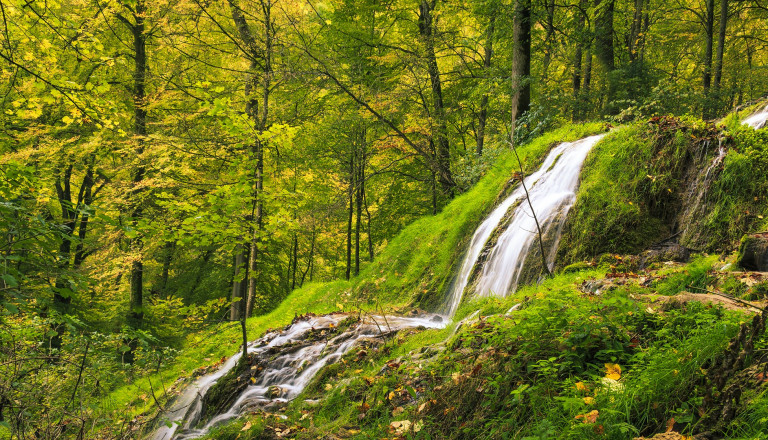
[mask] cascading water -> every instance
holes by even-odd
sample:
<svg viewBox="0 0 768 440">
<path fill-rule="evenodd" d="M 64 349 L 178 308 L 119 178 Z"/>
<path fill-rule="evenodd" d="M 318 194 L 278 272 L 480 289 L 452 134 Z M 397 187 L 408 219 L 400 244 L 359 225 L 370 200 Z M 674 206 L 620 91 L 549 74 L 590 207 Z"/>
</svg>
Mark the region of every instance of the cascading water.
<svg viewBox="0 0 768 440">
<path fill-rule="evenodd" d="M 287 402 L 300 394 L 319 370 L 326 365 L 337 361 L 349 350 L 363 341 L 406 328 L 443 328 L 455 313 L 477 261 L 495 230 L 498 236 L 477 279 L 475 293 L 479 295 L 504 294 L 516 287 L 526 257 L 537 242 L 536 225 L 526 203 L 519 203 L 524 197 L 522 186 L 504 200 L 476 230 L 454 286 L 440 315 L 365 317 L 345 330 L 322 339 L 312 339 L 311 335 L 337 328 L 350 315 L 338 314 L 310 317 L 296 321 L 282 331 L 272 331 L 247 346 L 249 357 L 261 359 L 258 376 L 242 389 L 224 413 L 205 415 L 205 394 L 238 365 L 241 354 L 235 354 L 217 371 L 201 377 L 183 391 L 163 418 L 171 423 L 158 429 L 152 435 L 152 440 L 190 440 L 207 434 L 210 430 L 255 408 L 263 408 L 279 402 Z M 554 236 L 549 242 L 548 264 L 552 266 L 563 224 L 568 212 L 574 202 L 580 171 L 588 153 L 604 135 L 596 135 L 574 142 L 562 143 L 552 150 L 538 171 L 525 178 L 531 201 L 545 235 Z M 500 225 L 505 218 L 510 223 L 501 230 Z"/>
<path fill-rule="evenodd" d="M 765 127 L 768 120 L 768 105 L 763 109 L 753 114 L 741 121 L 743 125 L 747 125 L 755 129 L 760 129 Z"/>
<path fill-rule="evenodd" d="M 479 296 L 498 295 L 503 296 L 516 288 L 525 259 L 538 239 L 535 220 L 529 211 L 528 203 L 519 203 L 525 196 L 524 189 L 520 186 L 497 207 L 476 230 L 456 280 L 444 306 L 442 312 L 450 316 L 454 314 L 460 303 L 472 273 L 486 244 L 505 217 L 511 218 L 510 223 L 501 234 L 489 254 L 475 285 L 474 293 Z M 605 134 L 587 137 L 578 141 L 562 143 L 551 151 L 540 168 L 536 172 L 525 178 L 525 184 L 528 189 L 531 203 L 545 235 L 554 233 L 547 263 L 552 266 L 562 227 L 568 211 L 575 201 L 575 195 L 582 166 L 590 150 Z M 512 208 L 514 212 L 508 217 L 506 212 Z"/>
<path fill-rule="evenodd" d="M 214 416 L 198 427 L 204 409 L 203 400 L 206 393 L 217 381 L 231 371 L 238 364 L 241 354 L 233 355 L 218 371 L 202 377 L 186 388 L 163 418 L 171 422 L 170 426 L 164 426 L 156 430 L 152 438 L 156 440 L 188 440 L 203 436 L 213 428 L 238 417 L 246 411 L 293 399 L 304 389 L 319 370 L 326 365 L 337 361 L 347 352 L 363 340 L 375 338 L 405 328 L 443 328 L 447 323 L 438 315 L 427 315 L 411 317 L 391 316 L 366 316 L 337 335 L 331 335 L 331 330 L 338 327 L 345 319 L 355 319 L 346 314 L 334 314 L 298 320 L 282 331 L 269 332 L 261 338 L 248 344 L 248 357 L 257 357 L 264 360 L 258 376 L 240 393 L 226 412 Z M 329 337 L 312 339 L 308 335 L 316 335 L 328 332 Z"/>
</svg>

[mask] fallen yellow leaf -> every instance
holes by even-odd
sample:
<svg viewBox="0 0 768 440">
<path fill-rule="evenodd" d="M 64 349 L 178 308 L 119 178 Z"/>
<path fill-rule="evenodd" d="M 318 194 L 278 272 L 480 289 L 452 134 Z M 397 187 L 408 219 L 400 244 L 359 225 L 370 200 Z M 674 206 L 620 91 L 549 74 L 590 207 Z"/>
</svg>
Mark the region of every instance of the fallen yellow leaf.
<svg viewBox="0 0 768 440">
<path fill-rule="evenodd" d="M 587 389 L 586 385 L 582 382 L 577 382 L 575 385 L 576 389 L 579 391 L 587 391 Z"/>
<path fill-rule="evenodd" d="M 575 417 L 576 420 L 582 420 L 582 422 L 586 424 L 589 423 L 596 423 L 599 414 L 598 410 L 593 410 L 588 413 L 584 414 L 580 414 L 576 416 Z"/>
<path fill-rule="evenodd" d="M 246 422 L 246 423 L 241 430 L 241 431 L 245 431 L 249 430 L 252 426 L 250 421 L 248 422 Z"/>
<path fill-rule="evenodd" d="M 594 404 L 595 402 L 594 398 L 587 396 L 589 397 L 584 397 L 583 400 L 585 404 L 590 405 Z"/>
<path fill-rule="evenodd" d="M 619 380 L 621 377 L 621 368 L 618 364 L 606 363 L 605 364 L 606 373 L 605 377 L 615 380 Z"/>
</svg>

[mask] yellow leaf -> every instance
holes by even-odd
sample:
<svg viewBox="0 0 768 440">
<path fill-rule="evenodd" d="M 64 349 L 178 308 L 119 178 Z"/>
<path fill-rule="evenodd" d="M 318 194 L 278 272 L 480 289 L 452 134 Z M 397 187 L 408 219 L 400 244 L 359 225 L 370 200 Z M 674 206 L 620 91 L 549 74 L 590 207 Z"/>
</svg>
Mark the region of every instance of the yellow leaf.
<svg viewBox="0 0 768 440">
<path fill-rule="evenodd" d="M 585 404 L 590 405 L 594 404 L 595 402 L 594 398 L 587 396 L 589 397 L 584 397 L 583 400 Z"/>
<path fill-rule="evenodd" d="M 583 382 L 577 382 L 575 385 L 576 389 L 580 391 L 587 391 L 587 388 Z"/>
<path fill-rule="evenodd" d="M 388 395 L 388 399 L 390 400 L 394 399 L 395 395 L 394 391 L 391 391 Z"/>
<path fill-rule="evenodd" d="M 596 423 L 599 414 L 598 410 L 593 410 L 588 413 L 584 414 L 580 414 L 576 416 L 575 417 L 576 420 L 582 420 L 582 422 L 586 424 L 589 423 Z"/>
<path fill-rule="evenodd" d="M 246 423 L 241 430 L 241 431 L 245 431 L 249 430 L 252 426 L 250 422 L 246 422 Z"/>
<path fill-rule="evenodd" d="M 605 377 L 615 380 L 619 380 L 621 377 L 621 368 L 618 364 L 606 363 L 605 364 L 606 373 Z"/>
<path fill-rule="evenodd" d="M 336 307 L 340 310 L 343 310 L 344 308 L 344 306 L 340 303 L 336 303 Z"/>
<path fill-rule="evenodd" d="M 333 388 L 334 387 L 330 384 L 326 384 L 325 386 L 325 390 L 328 391 L 332 390 Z"/>
</svg>

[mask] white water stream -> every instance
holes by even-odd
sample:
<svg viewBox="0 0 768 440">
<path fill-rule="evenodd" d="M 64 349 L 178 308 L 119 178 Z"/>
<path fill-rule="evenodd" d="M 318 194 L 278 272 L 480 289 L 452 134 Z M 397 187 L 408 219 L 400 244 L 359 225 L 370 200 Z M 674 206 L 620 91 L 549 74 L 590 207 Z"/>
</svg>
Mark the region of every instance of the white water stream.
<svg viewBox="0 0 768 440">
<path fill-rule="evenodd" d="M 227 411 L 211 418 L 203 426 L 199 426 L 203 410 L 203 397 L 212 386 L 236 366 L 241 357 L 241 352 L 236 353 L 216 371 L 201 377 L 186 387 L 163 417 L 171 425 L 159 427 L 150 438 L 154 440 L 189 440 L 203 436 L 213 428 L 229 421 L 252 409 L 266 407 L 277 402 L 286 402 L 298 396 L 321 368 L 340 359 L 350 349 L 366 340 L 404 328 L 442 328 L 450 321 L 463 298 L 468 282 L 488 241 L 506 217 L 509 221 L 485 259 L 471 293 L 477 296 L 505 295 L 516 289 L 525 260 L 538 240 L 537 228 L 522 187 L 518 186 L 512 194 L 499 204 L 475 231 L 457 277 L 439 315 L 425 315 L 412 317 L 380 316 L 366 317 L 343 332 L 335 333 L 330 331 L 350 316 L 343 314 L 310 317 L 295 322 L 281 331 L 273 331 L 247 345 L 248 355 L 261 355 L 263 369 L 258 377 L 241 392 Z M 547 264 L 552 268 L 560 237 L 568 212 L 575 202 L 580 173 L 586 157 L 596 143 L 606 135 L 602 134 L 558 145 L 551 151 L 537 171 L 525 178 L 525 184 L 544 236 L 551 236 L 547 251 Z M 741 121 L 757 130 L 768 123 L 768 107 Z M 718 156 L 705 173 L 705 179 L 725 157 L 725 149 L 721 146 Z M 309 333 L 326 330 L 329 336 L 325 339 L 309 338 Z M 512 312 L 520 305 L 515 305 L 508 313 Z M 508 218 L 508 210 L 515 209 Z"/>
<path fill-rule="evenodd" d="M 203 426 L 198 426 L 203 410 L 203 396 L 218 380 L 234 368 L 242 355 L 241 351 L 233 356 L 217 371 L 200 378 L 186 388 L 163 418 L 171 422 L 171 426 L 162 426 L 151 435 L 153 440 L 188 440 L 203 436 L 213 428 L 229 421 L 252 409 L 264 407 L 277 402 L 286 402 L 293 399 L 306 387 L 317 372 L 326 365 L 338 361 L 346 352 L 366 339 L 376 338 L 383 334 L 406 328 L 443 328 L 447 323 L 440 315 L 426 315 L 410 317 L 394 316 L 368 316 L 344 331 L 337 334 L 331 333 L 332 329 L 351 317 L 345 313 L 312 317 L 295 322 L 282 331 L 271 331 L 261 338 L 248 344 L 248 355 L 261 355 L 264 360 L 263 369 L 255 381 L 245 388 L 226 412 L 214 416 Z M 311 341 L 305 341 L 310 333 L 324 330 L 328 332 L 328 337 Z"/>
<path fill-rule="evenodd" d="M 203 397 L 214 384 L 236 366 L 242 353 L 235 354 L 218 370 L 198 379 L 184 390 L 164 416 L 171 426 L 163 426 L 154 432 L 152 440 L 189 440 L 203 436 L 213 428 L 229 421 L 254 408 L 262 408 L 277 402 L 287 402 L 300 394 L 319 370 L 326 365 L 337 361 L 352 348 L 364 341 L 395 330 L 418 327 L 443 328 L 454 314 L 461 300 L 469 278 L 483 248 L 510 208 L 524 198 L 523 187 L 519 187 L 500 204 L 476 230 L 454 286 L 440 315 L 425 315 L 413 317 L 381 316 L 366 317 L 343 332 L 332 334 L 331 329 L 338 326 L 348 315 L 340 314 L 312 317 L 297 321 L 283 330 L 270 332 L 261 338 L 248 344 L 248 355 L 261 355 L 263 369 L 255 380 L 244 389 L 226 412 L 214 416 L 201 426 L 200 420 L 203 413 Z M 555 238 L 548 253 L 548 265 L 553 264 L 561 230 L 568 212 L 575 201 L 575 195 L 583 162 L 591 149 L 605 135 L 596 135 L 574 142 L 561 143 L 551 151 L 540 168 L 524 180 L 544 234 L 555 233 Z M 515 209 L 509 224 L 502 233 L 488 257 L 478 280 L 475 295 L 505 294 L 516 287 L 522 265 L 532 246 L 536 245 L 536 226 L 527 203 L 520 203 Z M 309 333 L 328 330 L 329 338 L 307 340 Z"/>
<path fill-rule="evenodd" d="M 449 316 L 453 315 L 460 304 L 470 276 L 486 243 L 509 209 L 521 200 L 512 216 L 510 224 L 500 236 L 483 267 L 474 292 L 476 296 L 505 295 L 516 288 L 525 258 L 538 239 L 536 223 L 528 205 L 522 186 L 518 186 L 486 219 L 476 230 L 456 280 L 444 306 L 442 312 Z M 561 230 L 568 211 L 574 203 L 581 169 L 590 150 L 605 134 L 601 134 L 570 142 L 563 143 L 554 148 L 537 171 L 525 178 L 525 184 L 543 233 L 556 232 L 556 238 L 548 253 L 548 265 L 553 265 Z"/>
<path fill-rule="evenodd" d="M 751 127 L 755 129 L 760 129 L 765 127 L 768 120 L 768 106 L 767 106 L 761 110 L 754 113 L 741 121 L 742 123 Z"/>
</svg>

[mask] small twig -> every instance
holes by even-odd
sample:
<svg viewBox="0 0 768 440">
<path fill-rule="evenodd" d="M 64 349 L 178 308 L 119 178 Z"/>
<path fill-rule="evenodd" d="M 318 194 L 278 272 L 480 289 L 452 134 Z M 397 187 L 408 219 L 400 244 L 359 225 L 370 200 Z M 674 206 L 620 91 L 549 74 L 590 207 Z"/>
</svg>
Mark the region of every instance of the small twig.
<svg viewBox="0 0 768 440">
<path fill-rule="evenodd" d="M 523 166 L 515 146 L 513 136 L 513 134 L 510 142 L 511 148 L 519 165 L 520 173 L 519 180 L 524 191 L 526 198 L 537 228 L 539 241 L 539 244 L 543 268 L 547 275 L 547 276 L 551 277 L 552 273 L 549 268 L 546 259 L 546 255 L 543 242 L 543 236 L 540 224 L 532 204 L 528 190 L 525 182 Z M 514 127 L 513 132 L 514 134 Z"/>
<path fill-rule="evenodd" d="M 69 407 L 73 403 L 76 396 L 77 391 L 81 382 L 87 356 L 91 342 L 88 338 L 79 371 L 78 378 L 75 385 L 70 401 L 68 405 Z"/>
<path fill-rule="evenodd" d="M 686 288 L 699 290 L 705 292 L 723 297 L 739 303 L 748 307 L 753 308 L 765 313 L 767 309 L 764 309 L 748 302 L 732 296 L 721 292 L 711 291 L 707 289 L 697 287 L 689 285 Z"/>
</svg>

